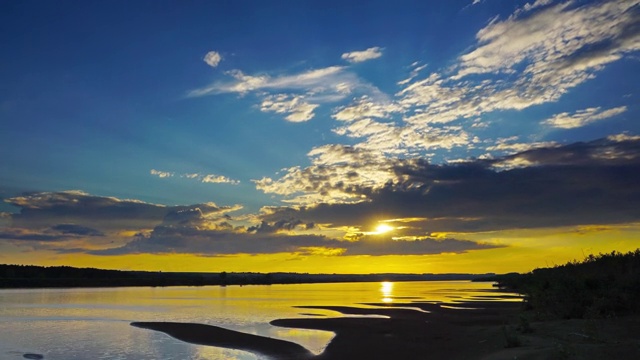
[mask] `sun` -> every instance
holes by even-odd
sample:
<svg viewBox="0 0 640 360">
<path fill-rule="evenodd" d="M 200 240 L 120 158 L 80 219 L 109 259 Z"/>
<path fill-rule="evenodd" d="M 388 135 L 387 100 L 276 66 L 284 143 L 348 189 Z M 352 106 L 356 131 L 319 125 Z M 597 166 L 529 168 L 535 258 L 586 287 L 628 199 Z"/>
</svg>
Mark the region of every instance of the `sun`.
<svg viewBox="0 0 640 360">
<path fill-rule="evenodd" d="M 394 227 L 391 226 L 386 224 L 380 224 L 376 227 L 375 232 L 376 234 L 380 234 L 388 232 L 394 230 Z"/>
</svg>

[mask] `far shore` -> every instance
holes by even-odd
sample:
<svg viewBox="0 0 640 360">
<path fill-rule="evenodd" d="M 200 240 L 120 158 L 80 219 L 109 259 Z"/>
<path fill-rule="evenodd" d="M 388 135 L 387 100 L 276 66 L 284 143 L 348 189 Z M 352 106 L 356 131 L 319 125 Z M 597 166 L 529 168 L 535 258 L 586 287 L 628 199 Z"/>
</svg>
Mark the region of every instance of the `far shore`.
<svg viewBox="0 0 640 360">
<path fill-rule="evenodd" d="M 387 304 L 379 303 L 362 305 L 375 306 L 370 308 L 334 306 L 310 307 L 300 306 L 301 312 L 310 309 L 321 309 L 339 311 L 345 317 L 335 317 L 280 319 L 271 322 L 273 326 L 331 331 L 337 334 L 320 355 L 314 355 L 300 345 L 286 341 L 234 331 L 215 326 L 190 323 L 152 322 L 134 322 L 133 326 L 163 332 L 180 340 L 195 344 L 237 349 L 251 352 L 273 359 L 440 359 L 483 359 L 487 360 L 508 359 L 543 359 L 640 358 L 640 343 L 636 334 L 640 334 L 640 318 L 634 317 L 594 320 L 563 320 L 540 323 L 531 323 L 529 329 L 521 329 L 522 325 L 519 319 L 522 307 L 521 302 L 509 301 L 470 301 L 457 303 L 441 303 L 419 302 Z M 382 315 L 389 318 L 352 317 L 348 315 Z"/>
<path fill-rule="evenodd" d="M 414 281 L 465 281 L 483 279 L 492 279 L 496 274 L 441 273 L 437 274 L 425 273 L 421 274 L 399 273 L 343 274 L 275 272 L 274 273 L 236 272 L 165 272 L 110 270 L 90 268 L 77 268 L 65 266 L 44 267 L 40 266 L 0 264 L 0 289 L 25 288 L 69 288 L 144 287 L 189 286 L 231 286 L 332 283 L 357 282 L 372 282 L 391 281 L 395 282 Z"/>
</svg>

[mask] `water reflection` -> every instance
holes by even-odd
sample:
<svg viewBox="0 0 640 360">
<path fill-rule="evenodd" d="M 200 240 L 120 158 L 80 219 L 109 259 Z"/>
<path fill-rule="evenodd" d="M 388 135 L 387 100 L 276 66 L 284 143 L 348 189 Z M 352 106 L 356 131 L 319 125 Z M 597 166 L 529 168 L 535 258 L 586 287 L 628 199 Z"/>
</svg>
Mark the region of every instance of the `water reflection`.
<svg viewBox="0 0 640 360">
<path fill-rule="evenodd" d="M 382 302 L 386 303 L 390 303 L 393 302 L 393 296 L 392 298 L 394 284 L 393 282 L 389 282 L 385 281 L 381 283 L 381 287 L 380 290 L 382 294 Z"/>
<path fill-rule="evenodd" d="M 25 352 L 45 354 L 45 359 L 58 360 L 93 358 L 97 359 L 184 360 L 225 359 L 257 359 L 254 355 L 245 352 L 193 345 L 176 340 L 164 334 L 132 327 L 130 321 L 173 321 L 205 323 L 243 332 L 297 342 L 317 354 L 321 352 L 333 336 L 332 332 L 281 328 L 270 326 L 269 321 L 280 318 L 340 316 L 337 312 L 322 309 L 302 310 L 294 306 L 329 306 L 333 305 L 356 306 L 366 303 L 410 303 L 414 301 L 452 301 L 479 298 L 484 301 L 492 288 L 490 283 L 443 282 L 401 282 L 310 284 L 259 286 L 137 288 L 0 290 L 0 359 L 20 359 Z"/>
</svg>

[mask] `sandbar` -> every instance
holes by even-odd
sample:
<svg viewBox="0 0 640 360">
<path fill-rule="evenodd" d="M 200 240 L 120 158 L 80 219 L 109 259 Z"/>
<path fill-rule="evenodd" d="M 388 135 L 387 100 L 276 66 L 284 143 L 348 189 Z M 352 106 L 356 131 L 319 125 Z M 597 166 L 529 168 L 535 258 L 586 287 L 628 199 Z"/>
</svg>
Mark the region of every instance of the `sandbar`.
<svg viewBox="0 0 640 360">
<path fill-rule="evenodd" d="M 301 309 L 316 309 L 331 310 L 343 313 L 343 317 L 297 318 L 272 320 L 271 325 L 282 327 L 330 331 L 336 335 L 321 354 L 315 355 L 296 343 L 230 330 L 215 326 L 191 323 L 157 322 L 135 322 L 134 326 L 163 332 L 180 340 L 195 344 L 214 346 L 249 351 L 275 360 L 296 359 L 332 360 L 337 359 L 480 359 L 488 360 L 511 359 L 589 359 L 591 355 L 600 356 L 614 355 L 618 358 L 640 358 L 640 350 L 637 332 L 640 328 L 640 318 L 603 319 L 597 324 L 588 323 L 584 320 L 532 323 L 533 333 L 521 333 L 516 329 L 522 310 L 521 302 L 497 301 L 471 301 L 451 304 L 424 302 L 365 304 L 361 307 L 347 306 L 300 306 Z M 584 325 L 600 328 L 607 328 L 608 334 L 585 334 Z M 381 315 L 384 317 L 362 317 L 361 315 Z"/>
</svg>

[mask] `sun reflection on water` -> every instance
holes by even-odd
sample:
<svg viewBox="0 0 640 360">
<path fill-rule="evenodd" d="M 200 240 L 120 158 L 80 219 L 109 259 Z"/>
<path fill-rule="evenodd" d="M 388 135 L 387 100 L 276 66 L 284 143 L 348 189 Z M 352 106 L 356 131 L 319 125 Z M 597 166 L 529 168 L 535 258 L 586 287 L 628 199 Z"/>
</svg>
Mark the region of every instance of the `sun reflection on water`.
<svg viewBox="0 0 640 360">
<path fill-rule="evenodd" d="M 381 286 L 380 290 L 382 294 L 382 302 L 386 303 L 390 303 L 393 302 L 392 293 L 393 295 L 393 282 L 383 281 L 385 282 L 381 282 Z"/>
</svg>

